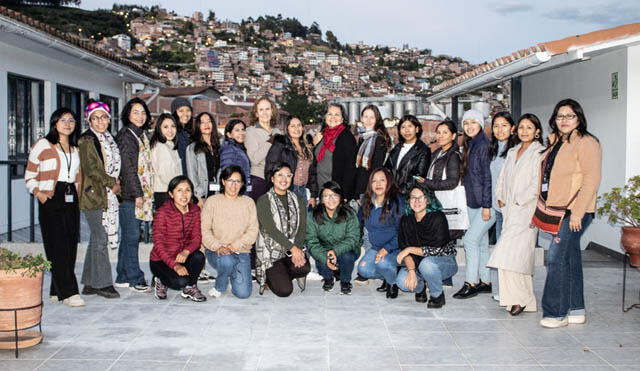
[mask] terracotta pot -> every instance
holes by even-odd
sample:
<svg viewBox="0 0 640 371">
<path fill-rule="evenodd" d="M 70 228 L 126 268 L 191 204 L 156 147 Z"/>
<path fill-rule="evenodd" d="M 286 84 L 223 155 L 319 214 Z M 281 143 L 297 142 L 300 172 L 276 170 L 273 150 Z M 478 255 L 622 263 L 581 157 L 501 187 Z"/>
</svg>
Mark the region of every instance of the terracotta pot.
<svg viewBox="0 0 640 371">
<path fill-rule="evenodd" d="M 630 256 L 630 264 L 635 267 L 640 267 L 640 228 L 632 227 L 622 227 L 622 232 L 621 243 L 627 252 Z"/>
<path fill-rule="evenodd" d="M 0 305 L 0 309 L 9 309 L 29 307 L 38 305 L 42 303 L 42 290 L 43 272 L 38 272 L 35 277 L 23 276 L 27 269 L 19 269 L 14 271 L 0 270 Z M 41 321 L 42 305 L 34 308 L 25 310 L 21 310 L 17 312 L 17 329 L 26 329 L 36 325 Z M 0 331 L 8 331 L 15 330 L 14 311 L 0 311 Z"/>
</svg>

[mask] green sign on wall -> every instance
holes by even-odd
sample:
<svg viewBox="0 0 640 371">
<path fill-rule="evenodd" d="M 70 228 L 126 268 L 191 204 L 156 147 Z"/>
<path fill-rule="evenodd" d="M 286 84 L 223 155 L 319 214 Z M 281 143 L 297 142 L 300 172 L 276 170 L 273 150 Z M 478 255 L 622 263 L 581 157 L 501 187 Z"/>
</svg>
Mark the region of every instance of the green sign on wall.
<svg viewBox="0 0 640 371">
<path fill-rule="evenodd" d="M 619 91 L 618 72 L 614 72 L 611 76 L 611 99 L 618 99 Z"/>
</svg>

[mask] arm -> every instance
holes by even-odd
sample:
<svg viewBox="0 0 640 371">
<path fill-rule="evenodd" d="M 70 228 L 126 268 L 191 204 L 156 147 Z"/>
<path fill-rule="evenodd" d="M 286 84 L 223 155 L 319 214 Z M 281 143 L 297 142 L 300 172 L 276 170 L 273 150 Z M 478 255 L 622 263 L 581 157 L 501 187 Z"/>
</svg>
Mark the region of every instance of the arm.
<svg viewBox="0 0 640 371">
<path fill-rule="evenodd" d="M 294 245 L 302 249 L 304 245 L 306 233 L 307 214 L 306 207 L 307 205 L 301 197 L 296 195 L 298 202 L 299 207 L 298 214 L 299 212 L 298 219 L 298 229 L 296 235 L 294 239 Z"/>
<path fill-rule="evenodd" d="M 106 174 L 103 166 L 101 169 L 98 165 L 100 161 L 94 145 L 91 140 L 81 140 L 79 143 L 79 154 L 82 171 L 84 176 L 91 179 L 94 183 L 102 185 L 102 186 L 111 188 L 116 184 L 116 179 Z"/>
<path fill-rule="evenodd" d="M 582 173 L 582 183 L 577 197 L 570 209 L 572 213 L 572 218 L 581 219 L 585 214 L 590 202 L 595 198 L 601 181 L 601 173 L 602 151 L 600 144 L 593 137 L 587 137 L 582 139 L 581 143 L 577 149 L 578 164 Z"/>
<path fill-rule="evenodd" d="M 291 249 L 294 245 L 281 231 L 276 228 L 270 208 L 269 200 L 266 194 L 259 198 L 256 206 L 257 210 L 258 218 L 260 225 L 263 231 L 279 244 L 287 251 Z"/>
<path fill-rule="evenodd" d="M 488 151 L 488 145 L 483 145 L 485 146 L 480 147 L 477 155 L 478 155 L 480 163 L 480 172 L 482 191 L 482 199 L 481 203 L 483 208 L 488 209 L 492 208 L 492 187 L 490 167 L 491 160 Z"/>
<path fill-rule="evenodd" d="M 116 139 L 121 155 L 121 171 L 120 176 L 123 193 L 133 195 L 134 198 L 143 197 L 143 192 L 137 172 L 138 166 L 138 144 L 134 137 L 133 139 L 133 134 L 124 132 Z"/>
<path fill-rule="evenodd" d="M 371 161 L 370 167 L 371 171 L 384 166 L 384 163 L 386 155 L 386 149 L 384 146 L 382 137 L 378 137 L 375 144 L 374 151 Z"/>
<path fill-rule="evenodd" d="M 506 160 L 500 171 L 496 184 L 495 196 L 497 200 L 502 202 L 506 204 L 505 183 L 505 169 L 509 164 L 511 159 L 508 157 L 514 152 L 510 152 L 507 156 Z"/>
<path fill-rule="evenodd" d="M 44 144 L 42 141 L 47 139 L 40 139 L 33 145 L 29 153 L 28 160 L 24 176 L 25 184 L 29 192 L 35 196 L 39 192 L 37 176 L 39 172 L 40 161 L 39 156 L 41 153 Z"/>
<path fill-rule="evenodd" d="M 213 228 L 214 220 L 213 220 L 215 205 L 215 197 L 209 197 L 205 202 L 201 215 L 201 233 L 202 243 L 206 249 L 210 250 L 215 251 L 221 246 L 221 243 L 216 237 L 213 233 Z"/>
<path fill-rule="evenodd" d="M 309 167 L 309 171 L 307 183 L 307 187 L 310 191 L 312 199 L 319 196 L 319 186 L 317 183 L 317 161 L 312 157 L 311 162 Z"/>
<path fill-rule="evenodd" d="M 325 265 L 327 259 L 326 255 L 327 249 L 325 248 L 320 240 L 319 233 L 319 228 L 318 224 L 314 220 L 312 215 L 309 215 L 306 231 L 306 241 L 305 241 L 310 253 L 314 258 L 316 260 Z"/>
<path fill-rule="evenodd" d="M 346 223 L 345 230 L 345 234 L 342 239 L 333 246 L 333 250 L 335 251 L 336 255 L 340 255 L 351 250 L 354 250 L 354 247 L 358 247 L 358 252 L 361 240 L 360 237 L 360 228 L 358 220 L 354 212 L 349 211 L 349 216 L 344 223 Z"/>
<path fill-rule="evenodd" d="M 248 221 L 248 225 L 246 229 L 239 238 L 231 243 L 232 249 L 235 252 L 239 252 L 248 253 L 251 249 L 251 245 L 255 243 L 257 239 L 259 231 L 259 225 L 257 217 L 256 208 L 255 204 L 252 199 L 247 199 Z"/>
<path fill-rule="evenodd" d="M 451 152 L 446 158 L 446 179 L 425 179 L 425 185 L 434 190 L 451 190 L 457 187 L 460 181 L 460 158 L 457 152 Z M 425 175 L 426 178 L 426 172 Z"/>
<path fill-rule="evenodd" d="M 425 145 L 426 148 L 419 158 L 419 160 L 416 169 L 416 175 L 417 175 L 425 179 L 426 179 L 429 168 L 431 161 L 431 151 L 429 147 Z M 447 172 L 447 177 L 449 177 L 448 173 Z"/>
<path fill-rule="evenodd" d="M 163 236 L 170 227 L 177 225 L 167 219 L 165 209 L 161 208 L 156 214 L 153 221 L 153 251 L 156 252 L 163 262 L 168 266 L 173 269 L 176 264 L 175 257 L 168 252 L 166 248 L 166 240 Z"/>
<path fill-rule="evenodd" d="M 188 238 L 188 245 L 184 249 L 188 250 L 192 253 L 200 248 L 202 244 L 201 221 L 201 214 L 200 209 L 196 204 L 191 204 L 190 207 L 196 208 L 193 219 L 191 223 Z"/>
</svg>

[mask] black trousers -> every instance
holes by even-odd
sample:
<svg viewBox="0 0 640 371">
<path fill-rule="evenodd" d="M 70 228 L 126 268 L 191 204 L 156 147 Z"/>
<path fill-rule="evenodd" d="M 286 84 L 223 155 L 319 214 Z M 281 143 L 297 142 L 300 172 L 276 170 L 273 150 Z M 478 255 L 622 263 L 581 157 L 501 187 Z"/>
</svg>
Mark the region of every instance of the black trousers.
<svg viewBox="0 0 640 371">
<path fill-rule="evenodd" d="M 186 286 L 193 286 L 197 284 L 197 280 L 205 264 L 205 256 L 201 251 L 197 250 L 189 255 L 183 264 L 189 273 L 188 276 L 180 276 L 170 267 L 162 261 L 150 261 L 150 268 L 153 275 L 159 278 L 164 285 L 172 289 L 177 290 L 183 289 Z"/>
<path fill-rule="evenodd" d="M 76 260 L 80 223 L 80 215 L 77 192 L 74 184 L 63 182 L 57 182 L 53 198 L 48 200 L 43 204 L 39 203 L 39 219 L 46 258 L 52 263 L 51 273 L 52 277 L 50 291 L 50 296 L 57 296 L 60 301 L 79 293 L 77 280 L 74 272 Z M 71 192 L 74 201 L 70 203 L 65 202 L 65 193 L 68 188 Z"/>
<path fill-rule="evenodd" d="M 310 271 L 310 264 L 307 258 L 305 265 L 299 268 L 295 267 L 290 257 L 285 257 L 274 262 L 271 268 L 266 270 L 266 281 L 271 291 L 278 297 L 289 297 L 293 291 L 293 287 L 292 280 L 295 278 L 305 277 Z"/>
</svg>

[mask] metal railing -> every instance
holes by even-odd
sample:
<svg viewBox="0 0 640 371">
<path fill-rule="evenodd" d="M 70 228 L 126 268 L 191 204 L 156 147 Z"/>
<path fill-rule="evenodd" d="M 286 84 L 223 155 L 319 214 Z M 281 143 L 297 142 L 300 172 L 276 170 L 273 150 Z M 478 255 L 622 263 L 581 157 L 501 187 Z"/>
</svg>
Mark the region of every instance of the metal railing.
<svg viewBox="0 0 640 371">
<path fill-rule="evenodd" d="M 12 169 L 20 165 L 26 166 L 28 160 L 25 159 L 21 160 L 0 160 L 0 166 L 4 164 L 7 168 L 7 207 L 6 211 L 7 221 L 7 239 L 10 243 L 13 239 L 12 212 Z M 30 227 L 29 238 L 30 242 L 35 242 L 35 229 L 34 196 L 30 194 L 29 209 L 29 229 Z"/>
</svg>

